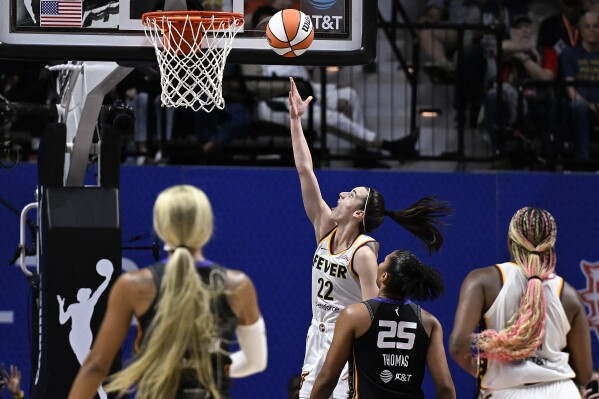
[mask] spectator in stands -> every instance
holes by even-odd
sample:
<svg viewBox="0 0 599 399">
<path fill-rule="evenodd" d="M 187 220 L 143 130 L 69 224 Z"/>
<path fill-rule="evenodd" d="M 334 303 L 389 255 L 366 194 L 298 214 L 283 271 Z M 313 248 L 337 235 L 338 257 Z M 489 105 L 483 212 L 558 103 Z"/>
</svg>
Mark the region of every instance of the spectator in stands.
<svg viewBox="0 0 599 399">
<path fill-rule="evenodd" d="M 536 47 L 536 43 L 532 41 L 524 42 L 516 42 L 510 39 L 509 27 L 513 18 L 518 15 L 528 14 L 528 7 L 519 0 L 498 0 L 496 1 L 488 1 L 482 8 L 482 23 L 494 29 L 499 31 L 499 36 L 501 40 L 501 46 L 504 57 L 510 57 L 513 53 L 533 51 Z M 482 38 L 482 43 L 483 49 L 486 59 L 487 68 L 485 78 L 488 85 L 494 84 L 497 78 L 497 71 L 498 67 L 496 58 L 498 48 L 497 35 L 493 32 L 486 32 Z"/>
<path fill-rule="evenodd" d="M 510 52 L 504 59 L 501 72 L 502 76 L 502 90 L 503 108 L 502 121 L 511 125 L 515 124 L 518 113 L 518 94 L 521 84 L 526 80 L 554 80 L 557 74 L 558 63 L 554 53 L 550 53 L 548 57 L 533 46 L 534 30 L 531 18 L 526 13 L 514 17 L 511 22 L 510 31 L 510 37 L 507 41 L 513 49 L 527 49 L 519 51 Z M 547 155 L 552 154 L 551 141 L 552 129 L 555 123 L 552 117 L 556 112 L 550 112 L 554 107 L 552 98 L 546 90 L 525 87 L 523 93 L 524 99 L 522 112 L 527 115 L 529 119 L 533 119 L 539 124 L 542 145 L 541 152 Z M 501 138 L 497 135 L 501 128 L 497 108 L 497 91 L 494 87 L 487 94 L 485 100 L 485 123 L 486 131 L 490 138 L 492 150 L 496 152 L 501 152 Z"/>
<path fill-rule="evenodd" d="M 134 132 L 135 149 L 137 154 L 136 164 L 141 165 L 146 162 L 148 150 L 147 146 L 148 130 L 149 103 L 152 91 L 151 88 L 151 83 L 149 75 L 137 69 L 135 69 L 122 81 L 117 86 L 117 90 L 124 103 L 132 109 L 135 117 Z"/>
<path fill-rule="evenodd" d="M 159 147 L 154 157 L 154 161 L 160 163 L 166 161 L 163 157 L 163 142 L 165 144 L 172 139 L 175 120 L 175 115 L 176 107 L 170 107 L 162 106 L 162 102 L 160 96 L 156 96 L 154 103 L 154 107 L 156 118 L 156 136 L 159 142 Z"/>
<path fill-rule="evenodd" d="M 162 139 L 163 131 L 166 144 L 173 139 L 173 131 L 176 126 L 175 141 L 180 140 L 190 149 L 188 153 L 192 160 L 203 163 L 207 160 L 214 159 L 215 155 L 235 138 L 246 136 L 252 123 L 252 114 L 254 103 L 252 96 L 248 91 L 240 72 L 240 68 L 238 64 L 229 63 L 224 66 L 222 84 L 222 93 L 225 102 L 223 109 L 215 108 L 209 112 L 202 110 L 195 111 L 189 108 L 160 107 L 160 98 L 157 98 L 156 107 L 158 139 Z M 172 159 L 160 149 L 154 157 L 154 161 L 159 163 L 180 162 L 181 160 Z M 166 117 L 165 123 L 161 120 Z M 177 121 L 175 122 L 175 111 Z"/>
<path fill-rule="evenodd" d="M 41 61 L 30 61 L 0 60 L 0 95 L 5 98 L 0 101 L 36 103 L 37 104 L 46 104 L 50 95 L 50 91 L 55 89 L 55 85 L 47 85 L 47 81 L 42 78 L 50 74 L 41 74 L 45 67 L 46 63 Z M 14 118 L 7 115 L 0 115 L 0 138 L 9 136 L 12 143 L 20 145 L 20 159 L 29 159 L 30 154 L 34 156 L 30 151 L 37 151 L 39 143 L 39 137 L 48 122 L 48 117 L 40 115 L 29 115 L 17 114 Z"/>
<path fill-rule="evenodd" d="M 590 11 L 599 12 L 599 0 L 582 0 L 583 4 L 583 7 L 585 11 Z"/>
<path fill-rule="evenodd" d="M 414 154 L 414 146 L 418 136 L 409 135 L 401 139 L 393 140 L 383 140 L 373 131 L 365 127 L 364 123 L 362 103 L 356 91 L 350 87 L 340 87 L 332 83 L 326 85 L 326 122 L 327 131 L 362 148 L 367 148 L 377 150 L 387 150 L 394 156 L 401 160 L 405 160 Z M 316 99 L 313 112 L 315 129 L 321 130 L 320 118 L 321 114 L 320 98 L 322 87 L 319 83 L 313 82 L 307 69 L 302 66 L 280 65 L 246 65 L 244 69 L 244 74 L 252 76 L 292 77 L 297 78 L 310 82 L 312 89 L 312 94 Z M 280 124 L 289 127 L 288 104 L 288 98 L 283 96 L 273 98 L 269 101 L 260 101 L 257 105 L 257 118 Z M 260 90 L 272 90 L 277 84 L 285 84 L 285 81 L 276 81 Z M 385 167 L 377 162 L 377 164 L 365 164 L 364 167 Z M 307 112 L 301 117 L 305 124 L 308 117 Z"/>
<path fill-rule="evenodd" d="M 498 81 L 498 69 L 502 67 L 498 65 L 498 54 L 500 46 L 504 59 L 500 61 L 501 64 L 514 53 L 532 51 L 537 46 L 532 42 L 515 43 L 510 37 L 509 27 L 514 17 L 518 15 L 528 14 L 529 11 L 528 6 L 519 0 L 490 0 L 481 8 L 481 23 L 493 29 L 482 31 L 481 43 L 483 62 L 485 71 L 483 73 L 483 92 L 487 93 L 489 89 L 496 88 Z M 490 132 L 490 148 L 494 155 L 497 155 L 498 147 L 496 132 Z M 485 127 L 487 134 L 489 133 L 488 121 Z M 490 97 L 486 96 L 484 102 L 487 103 Z M 468 79 L 468 74 L 461 79 Z M 506 101 L 505 92 L 502 100 Z M 515 100 L 514 95 L 511 100 Z M 503 114 L 501 120 L 504 121 Z"/>
<path fill-rule="evenodd" d="M 326 85 L 327 127 L 346 135 L 348 139 L 361 144 L 373 143 L 378 135 L 364 126 L 363 108 L 360 98 L 356 91 L 350 87 L 338 87 L 334 82 Z M 322 92 L 321 84 L 312 81 L 309 71 L 304 66 L 284 65 L 257 65 L 244 67 L 245 74 L 281 78 L 292 77 L 310 82 L 317 104 Z M 258 118 L 270 119 L 275 116 L 264 101 L 258 104 Z M 315 124 L 320 126 L 320 110 L 314 112 Z M 285 103 L 288 98 L 280 96 L 280 102 Z M 288 84 L 286 81 L 281 84 Z M 283 116 L 288 119 L 288 115 Z"/>
<path fill-rule="evenodd" d="M 546 58 L 559 57 L 565 48 L 576 46 L 580 44 L 580 34 L 578 24 L 584 9 L 583 4 L 585 0 L 559 0 L 559 12 L 546 18 L 541 22 L 538 35 L 537 46 L 542 55 Z M 566 112 L 560 111 L 565 108 L 566 101 L 560 91 L 556 91 L 554 87 L 553 93 L 559 106 L 555 119 L 556 125 L 564 126 Z M 565 136 L 563 130 L 557 130 L 555 136 L 555 148 L 559 153 L 564 146 Z M 562 80 L 561 68 L 559 68 L 558 78 Z"/>
<path fill-rule="evenodd" d="M 454 29 L 424 29 L 419 32 L 420 44 L 422 51 L 431 61 L 424 64 L 424 71 L 433 78 L 447 79 L 451 79 L 455 71 L 455 65 L 450 59 L 458 44 L 458 31 Z M 442 23 L 461 24 L 465 23 L 472 24 L 480 23 L 480 6 L 486 2 L 486 0 L 428 0 L 426 6 L 424 15 L 420 18 L 419 22 L 424 23 Z M 472 31 L 466 31 L 465 36 L 464 45 L 469 46 L 471 42 Z"/>
<path fill-rule="evenodd" d="M 222 91 L 225 102 L 223 110 L 216 108 L 210 113 L 201 110 L 194 113 L 195 130 L 201 143 L 201 150 L 204 155 L 209 154 L 222 148 L 232 140 L 237 137 L 241 137 L 247 135 L 252 121 L 253 100 L 244 83 L 241 74 L 239 65 L 230 63 L 225 66 L 223 74 L 223 84 Z"/>
<path fill-rule="evenodd" d="M 580 35 L 578 27 L 579 20 L 583 10 L 582 0 L 560 0 L 560 13 L 549 17 L 542 21 L 539 30 L 537 45 L 538 48 L 545 52 L 553 51 L 559 56 L 565 48 L 578 45 Z"/>
<path fill-rule="evenodd" d="M 415 153 L 414 147 L 417 139 L 416 135 L 409 135 L 401 139 L 389 141 L 380 139 L 377 133 L 367 128 L 364 123 L 363 106 L 359 95 L 351 86 L 340 87 L 333 83 L 326 84 L 326 126 L 328 131 L 360 147 L 360 152 L 365 153 L 364 148 L 369 148 L 377 150 L 383 149 L 388 151 L 394 156 L 402 160 L 409 158 Z M 313 113 L 315 129 L 320 131 L 321 125 L 321 113 L 320 98 L 322 91 L 322 86 L 318 83 L 313 81 L 307 68 L 303 66 L 285 65 L 243 65 L 243 74 L 250 76 L 261 76 L 287 78 L 292 77 L 309 82 L 312 87 L 312 93 L 316 99 Z M 288 108 L 288 97 L 281 97 L 272 98 L 269 102 L 259 101 L 256 107 L 257 118 L 280 124 L 289 127 Z M 278 85 L 288 86 L 286 79 L 261 87 L 253 87 L 249 90 L 255 91 L 260 90 L 265 91 L 282 92 L 274 87 Z M 268 20 L 268 16 L 260 21 L 256 27 L 257 30 L 265 30 Z M 369 167 L 383 167 L 387 165 L 376 162 L 363 165 Z M 307 122 L 308 112 L 303 117 Z M 264 92 L 257 97 L 264 98 Z M 266 14 L 267 8 L 262 9 Z"/>
<path fill-rule="evenodd" d="M 580 80 L 584 81 L 599 82 L 599 13 L 593 12 L 587 12 L 581 17 L 579 26 L 581 39 L 580 46 L 566 48 L 560 56 L 564 80 L 569 81 Z M 573 122 L 575 153 L 576 159 L 585 160 L 589 158 L 589 144 L 591 124 L 599 118 L 599 87 L 570 86 L 565 89 L 569 98 Z"/>
</svg>

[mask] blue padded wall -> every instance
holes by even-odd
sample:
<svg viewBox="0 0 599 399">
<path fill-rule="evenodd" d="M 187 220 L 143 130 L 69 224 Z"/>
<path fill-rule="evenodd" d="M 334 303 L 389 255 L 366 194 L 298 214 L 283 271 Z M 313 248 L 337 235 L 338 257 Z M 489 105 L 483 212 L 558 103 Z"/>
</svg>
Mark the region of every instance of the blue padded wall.
<svg viewBox="0 0 599 399">
<path fill-rule="evenodd" d="M 206 191 L 214 207 L 216 230 L 206 249 L 206 256 L 230 267 L 241 269 L 254 280 L 267 326 L 269 349 L 268 369 L 265 373 L 235 381 L 234 394 L 236 398 L 285 398 L 288 378 L 301 370 L 306 333 L 310 320 L 310 266 L 315 244 L 313 229 L 304 212 L 297 175 L 294 169 L 224 168 L 200 167 L 124 167 L 121 172 L 121 222 L 124 245 L 151 245 L 151 239 L 143 238 L 134 242 L 127 242 L 152 232 L 151 213 L 154 199 L 161 190 L 171 185 L 184 183 L 196 185 Z M 361 185 L 368 185 L 382 191 L 388 209 L 405 208 L 422 196 L 433 194 L 452 203 L 456 212 L 448 221 L 444 246 L 439 254 L 428 255 L 421 244 L 408 233 L 389 219 L 373 234 L 381 243 L 380 259 L 396 248 L 409 248 L 427 263 L 441 270 L 448 288 L 447 293 L 438 302 L 421 304 L 438 317 L 444 327 L 445 343 L 451 330 L 461 282 L 471 269 L 507 260 L 506 237 L 508 221 L 519 207 L 530 205 L 546 208 L 555 215 L 558 225 L 558 272 L 580 291 L 586 287 L 586 279 L 580 268 L 580 261 L 599 262 L 599 240 L 596 232 L 599 221 L 596 202 L 599 197 L 599 176 L 594 174 L 458 173 L 420 173 L 356 171 L 317 171 L 324 199 L 334 205 L 339 193 Z M 0 323 L 0 362 L 18 364 L 24 371 L 24 387 L 28 384 L 30 370 L 29 338 L 30 324 L 37 320 L 30 315 L 30 289 L 20 270 L 6 265 L 18 242 L 18 218 L 0 206 L 0 217 L 3 227 L 0 233 L 0 311 L 2 316 L 14 311 L 14 322 Z M 0 197 L 19 209 L 32 201 L 36 182 L 36 171 L 34 165 L 20 165 L 13 170 L 0 170 Z M 474 380 L 449 360 L 459 399 L 474 396 Z M 153 262 L 150 251 L 125 250 L 123 256 L 141 267 Z M 592 334 L 593 358 L 599 363 L 597 335 Z M 425 389 L 427 396 L 435 397 L 433 387 L 427 378 Z"/>
</svg>

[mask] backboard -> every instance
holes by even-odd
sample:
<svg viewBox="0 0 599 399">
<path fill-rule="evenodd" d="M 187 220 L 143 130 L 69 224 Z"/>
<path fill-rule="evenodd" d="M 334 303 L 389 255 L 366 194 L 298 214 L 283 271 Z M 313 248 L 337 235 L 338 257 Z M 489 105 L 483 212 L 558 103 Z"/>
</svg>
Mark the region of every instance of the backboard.
<svg viewBox="0 0 599 399">
<path fill-rule="evenodd" d="M 244 15 L 244 29 L 236 36 L 228 61 L 238 63 L 271 64 L 332 65 L 355 65 L 369 63 L 375 56 L 377 13 L 377 1 L 373 0 L 166 0 L 171 8 L 175 2 L 182 3 L 183 10 L 189 4 L 201 1 L 205 10 L 235 12 Z M 155 62 L 154 50 L 144 34 L 141 19 L 142 13 L 164 9 L 165 0 L 0 0 L 0 58 L 46 60 L 141 62 Z M 315 29 L 315 40 L 307 52 L 297 58 L 284 58 L 273 52 L 266 42 L 263 23 L 255 27 L 264 8 L 272 5 L 285 8 L 296 8 L 311 16 Z"/>
</svg>

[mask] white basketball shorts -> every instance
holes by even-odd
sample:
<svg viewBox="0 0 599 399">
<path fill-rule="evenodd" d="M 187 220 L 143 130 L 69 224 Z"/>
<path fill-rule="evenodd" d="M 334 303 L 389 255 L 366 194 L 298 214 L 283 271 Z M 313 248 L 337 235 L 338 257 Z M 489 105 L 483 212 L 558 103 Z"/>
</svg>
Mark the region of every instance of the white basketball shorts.
<svg viewBox="0 0 599 399">
<path fill-rule="evenodd" d="M 302 369 L 302 376 L 303 382 L 300 391 L 300 399 L 309 399 L 314 383 L 324 363 L 327 354 L 333 339 L 334 327 L 334 323 L 320 323 L 313 319 L 307 334 L 304 363 Z M 347 399 L 349 391 L 348 376 L 348 366 L 346 363 L 336 387 L 331 398 L 338 399 Z"/>
</svg>

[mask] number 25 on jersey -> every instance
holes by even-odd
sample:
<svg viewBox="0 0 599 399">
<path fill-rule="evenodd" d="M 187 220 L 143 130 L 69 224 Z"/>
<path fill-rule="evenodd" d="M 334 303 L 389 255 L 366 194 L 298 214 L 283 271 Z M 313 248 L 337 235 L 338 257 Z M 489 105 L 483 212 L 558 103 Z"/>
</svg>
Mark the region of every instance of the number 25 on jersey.
<svg viewBox="0 0 599 399">
<path fill-rule="evenodd" d="M 381 329 L 378 334 L 377 344 L 378 348 L 390 349 L 393 348 L 408 350 L 412 349 L 414 345 L 415 333 L 405 331 L 408 330 L 416 330 L 418 323 L 402 321 L 397 322 L 392 320 L 379 320 L 379 326 Z"/>
</svg>

